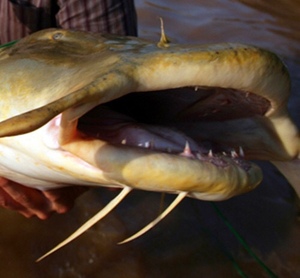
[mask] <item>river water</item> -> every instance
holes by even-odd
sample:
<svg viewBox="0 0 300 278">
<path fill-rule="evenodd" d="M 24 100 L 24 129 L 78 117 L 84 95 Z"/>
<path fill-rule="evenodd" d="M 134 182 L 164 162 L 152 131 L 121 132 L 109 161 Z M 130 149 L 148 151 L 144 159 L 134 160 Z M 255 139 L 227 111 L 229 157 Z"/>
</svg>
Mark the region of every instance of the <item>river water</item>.
<svg viewBox="0 0 300 278">
<path fill-rule="evenodd" d="M 250 44 L 262 47 L 270 50 L 276 53 L 282 57 L 288 66 L 292 76 L 293 92 L 291 103 L 295 104 L 294 98 L 297 94 L 297 88 L 299 88 L 300 76 L 299 66 L 300 60 L 300 31 L 299 27 L 300 15 L 300 2 L 296 0 L 276 0 L 272 2 L 272 6 L 268 1 L 234 0 L 223 0 L 201 1 L 197 0 L 181 1 L 180 0 L 168 1 L 150 0 L 152 1 L 136 1 L 136 5 L 139 15 L 139 36 L 154 40 L 159 38 L 160 34 L 159 23 L 158 17 L 163 17 L 166 33 L 172 42 L 185 43 L 207 43 L 234 42 Z M 297 109 L 291 109 L 294 116 L 298 115 Z M 297 118 L 300 123 L 300 117 L 294 117 Z"/>
<path fill-rule="evenodd" d="M 297 204 L 294 193 L 288 184 L 273 167 L 266 163 L 261 163 L 265 177 L 263 184 L 254 192 L 218 204 L 221 214 L 210 203 L 193 200 L 186 200 L 166 219 L 142 238 L 125 245 L 119 246 L 115 244 L 144 225 L 157 215 L 160 205 L 160 194 L 136 192 L 130 196 L 110 215 L 70 245 L 38 264 L 33 261 L 63 239 L 111 199 L 116 193 L 104 189 L 93 190 L 78 200 L 76 207 L 69 214 L 53 216 L 49 221 L 29 220 L 10 212 L 0 210 L 0 277 L 48 278 L 59 277 L 67 278 L 84 277 L 118 278 L 153 277 L 243 277 L 272 277 L 270 271 L 281 277 L 300 277 L 300 231 Z M 299 93 L 300 83 L 300 0 L 251 1 L 215 0 L 206 1 L 200 0 L 164 0 L 135 0 L 139 18 L 139 36 L 158 41 L 160 36 L 160 26 L 159 17 L 163 18 L 166 32 L 171 41 L 179 43 L 202 43 L 235 42 L 251 44 L 266 48 L 278 54 L 284 61 L 290 70 L 292 82 L 292 90 L 289 105 L 292 117 L 300 125 Z M 224 216 L 246 242 L 246 245 L 258 255 L 260 261 L 247 253 L 246 249 L 226 224 Z M 173 197 L 167 196 L 165 202 L 169 202 Z"/>
</svg>

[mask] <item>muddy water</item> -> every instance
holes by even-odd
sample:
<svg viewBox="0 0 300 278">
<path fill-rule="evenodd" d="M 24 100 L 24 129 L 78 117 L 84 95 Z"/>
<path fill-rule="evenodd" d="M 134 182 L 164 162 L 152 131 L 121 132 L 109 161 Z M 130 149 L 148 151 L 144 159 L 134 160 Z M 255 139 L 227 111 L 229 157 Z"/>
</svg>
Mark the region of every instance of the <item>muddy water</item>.
<svg viewBox="0 0 300 278">
<path fill-rule="evenodd" d="M 268 1 L 234 0 L 222 0 L 204 1 L 194 0 L 182 1 L 178 0 L 168 1 L 150 0 L 152 1 L 136 1 L 136 5 L 138 9 L 140 17 L 140 22 L 139 36 L 151 39 L 158 39 L 160 32 L 158 25 L 158 16 L 164 19 L 166 32 L 171 41 L 182 43 L 203 43 L 236 42 L 256 45 L 270 50 L 280 55 L 289 67 L 292 76 L 293 84 L 293 94 L 290 102 L 292 106 L 291 111 L 295 119 L 300 123 L 300 109 L 296 109 L 297 88 L 299 88 L 300 76 L 299 66 L 300 62 L 300 31 L 299 27 L 300 17 L 300 2 L 296 0 L 275 0 L 271 6 Z"/>
<path fill-rule="evenodd" d="M 0 210 L 0 277 L 48 278 L 57 277 L 150 277 L 241 277 L 239 273 L 243 273 L 249 277 L 272 277 L 245 249 L 225 224 L 224 219 L 215 210 L 210 203 L 191 200 L 186 200 L 164 221 L 142 238 L 126 245 L 120 246 L 115 244 L 144 225 L 159 212 L 160 195 L 151 193 L 135 192 L 124 201 L 112 214 L 73 243 L 39 264 L 34 263 L 35 259 L 61 240 L 111 199 L 117 193 L 101 189 L 91 191 L 78 200 L 76 207 L 68 215 L 54 216 L 49 221 L 28 220 L 9 212 Z M 277 0 L 271 4 L 267 1 L 191 0 L 178 0 L 152 1 L 135 0 L 139 16 L 139 36 L 155 40 L 159 39 L 159 17 L 163 17 L 167 34 L 172 41 L 183 43 L 211 43 L 228 41 L 254 44 L 271 50 L 277 53 L 283 58 L 290 70 L 293 84 L 290 106 L 292 116 L 300 125 L 300 99 L 298 91 L 300 87 L 300 33 L 299 29 L 300 7 L 299 1 Z M 248 245 L 269 268 L 280 277 L 300 277 L 300 232 L 295 197 L 287 182 L 269 164 L 263 163 L 265 178 L 263 184 L 254 192 L 218 204 L 223 214 L 246 241 Z M 166 198 L 165 203 L 170 201 L 172 196 Z"/>
</svg>

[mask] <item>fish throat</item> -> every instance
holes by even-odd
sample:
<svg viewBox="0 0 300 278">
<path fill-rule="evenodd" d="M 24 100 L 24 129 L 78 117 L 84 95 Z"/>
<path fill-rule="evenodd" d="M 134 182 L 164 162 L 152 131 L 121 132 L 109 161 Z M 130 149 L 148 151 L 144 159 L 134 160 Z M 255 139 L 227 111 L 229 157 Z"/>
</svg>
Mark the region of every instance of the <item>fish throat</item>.
<svg viewBox="0 0 300 278">
<path fill-rule="evenodd" d="M 230 142 L 230 145 L 219 144 L 218 141 L 209 140 L 209 132 L 195 136 L 189 126 L 195 124 L 206 126 L 210 125 L 212 129 L 221 123 L 255 117 L 263 117 L 270 107 L 270 101 L 254 94 L 237 91 L 233 89 L 215 88 L 206 88 L 198 86 L 193 88 L 181 88 L 155 92 L 133 93 L 95 108 L 79 119 L 78 130 L 84 134 L 116 145 L 124 145 L 158 151 L 162 153 L 173 154 L 210 162 L 217 166 L 224 167 L 229 164 L 222 157 L 232 157 L 237 163 L 244 164 L 245 169 L 251 167 L 248 163 L 236 158 L 244 156 L 240 142 Z"/>
</svg>

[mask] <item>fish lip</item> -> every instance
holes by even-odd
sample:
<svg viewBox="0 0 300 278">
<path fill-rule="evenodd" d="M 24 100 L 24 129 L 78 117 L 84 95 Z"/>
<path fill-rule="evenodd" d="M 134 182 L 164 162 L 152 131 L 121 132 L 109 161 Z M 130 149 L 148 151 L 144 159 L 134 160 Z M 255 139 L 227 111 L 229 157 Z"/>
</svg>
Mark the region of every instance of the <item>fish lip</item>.
<svg viewBox="0 0 300 278">
<path fill-rule="evenodd" d="M 252 163 L 246 172 L 236 161 L 232 164 L 232 159 L 226 158 L 229 163 L 223 167 L 218 166 L 206 160 L 192 159 L 188 157 L 179 155 L 160 152 L 142 148 L 120 145 L 117 146 L 100 140 L 89 138 L 78 138 L 61 147 L 62 149 L 81 159 L 102 171 L 107 179 L 132 188 L 149 191 L 165 192 L 176 194 L 179 192 L 188 192 L 188 196 L 204 200 L 224 200 L 239 194 L 245 193 L 255 188 L 262 181 L 262 174 L 261 169 Z"/>
</svg>

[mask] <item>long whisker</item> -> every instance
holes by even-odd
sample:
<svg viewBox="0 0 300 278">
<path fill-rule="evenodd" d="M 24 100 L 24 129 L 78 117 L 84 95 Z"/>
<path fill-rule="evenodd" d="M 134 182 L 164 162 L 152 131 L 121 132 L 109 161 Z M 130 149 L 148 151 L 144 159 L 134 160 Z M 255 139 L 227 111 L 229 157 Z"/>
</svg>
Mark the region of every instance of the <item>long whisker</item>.
<svg viewBox="0 0 300 278">
<path fill-rule="evenodd" d="M 154 220 L 139 231 L 130 237 L 118 243 L 119 244 L 123 244 L 133 240 L 139 237 L 148 231 L 152 228 L 157 224 L 173 210 L 183 199 L 187 196 L 188 192 L 182 192 L 178 194 L 178 195 L 175 199 L 159 216 Z"/>
<path fill-rule="evenodd" d="M 112 200 L 100 211 L 94 216 L 85 223 L 78 229 L 66 239 L 51 250 L 36 260 L 36 262 L 38 262 L 42 260 L 51 254 L 58 250 L 78 237 L 103 218 L 117 206 L 126 196 L 126 195 L 133 189 L 127 186 L 122 189 L 122 191 Z"/>
</svg>

